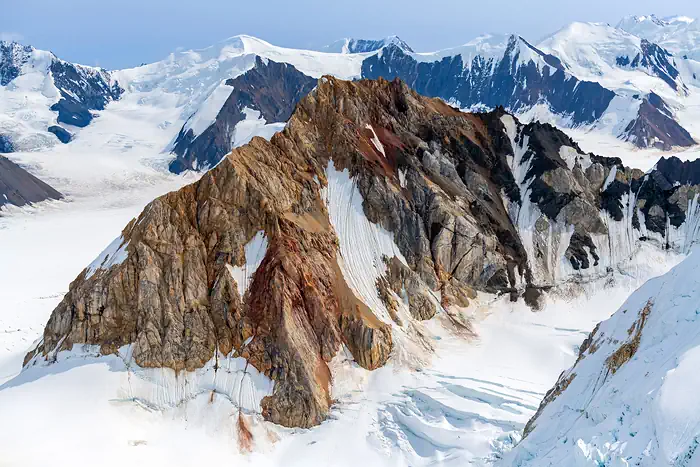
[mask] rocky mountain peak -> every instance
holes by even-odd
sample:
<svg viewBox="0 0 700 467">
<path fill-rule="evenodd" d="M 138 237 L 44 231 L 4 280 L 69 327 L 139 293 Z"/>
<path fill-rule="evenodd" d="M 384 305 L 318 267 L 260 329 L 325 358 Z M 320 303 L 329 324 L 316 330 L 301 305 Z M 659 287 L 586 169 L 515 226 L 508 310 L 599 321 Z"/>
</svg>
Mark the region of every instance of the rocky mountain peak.
<svg viewBox="0 0 700 467">
<path fill-rule="evenodd" d="M 321 50 L 324 52 L 350 54 L 374 52 L 386 47 L 394 46 L 399 48 L 405 52 L 412 53 L 414 52 L 410 46 L 398 36 L 394 35 L 381 39 L 366 39 L 344 38 L 326 46 Z"/>
<path fill-rule="evenodd" d="M 469 328 L 462 311 L 476 291 L 507 294 L 537 307 L 541 291 L 586 274 L 599 274 L 617 263 L 610 249 L 634 247 L 615 243 L 619 230 L 630 229 L 625 238 L 638 236 L 670 213 L 672 226 L 684 222 L 683 201 L 671 188 L 640 182 L 644 174 L 624 167 L 616 160 L 584 154 L 567 136 L 549 124 L 521 124 L 501 107 L 489 113 L 464 114 L 441 100 L 421 96 L 399 80 L 344 81 L 325 75 L 296 107 L 284 130 L 268 140 L 257 137 L 233 151 L 197 182 L 154 200 L 76 280 L 49 320 L 40 345 L 25 358 L 28 365 L 56 358 L 58 352 L 86 344 L 98 347 L 103 354 L 119 353 L 136 367 L 192 372 L 208 365 L 216 375 L 219 360 L 239 358 L 271 381 L 253 405 L 269 420 L 287 426 L 315 426 L 329 415 L 332 375 L 328 365 L 343 346 L 361 367 L 375 370 L 416 338 L 418 323 L 439 313 L 454 325 Z"/>
<path fill-rule="evenodd" d="M 170 170 L 176 174 L 187 170 L 201 169 L 215 166 L 234 146 L 246 143 L 237 137 L 237 124 L 255 119 L 263 124 L 286 122 L 290 117 L 297 102 L 315 86 L 316 80 L 298 71 L 294 66 L 255 56 L 253 68 L 236 77 L 227 79 L 224 83 L 228 96 L 216 114 L 216 118 L 199 134 L 188 119 L 173 144 L 172 152 L 177 156 L 170 164 Z M 189 118 L 195 119 L 197 114 Z"/>
<path fill-rule="evenodd" d="M 13 41 L 0 41 L 0 86 L 5 86 L 19 75 L 22 65 L 27 62 L 33 49 L 29 46 L 25 46 Z"/>
</svg>

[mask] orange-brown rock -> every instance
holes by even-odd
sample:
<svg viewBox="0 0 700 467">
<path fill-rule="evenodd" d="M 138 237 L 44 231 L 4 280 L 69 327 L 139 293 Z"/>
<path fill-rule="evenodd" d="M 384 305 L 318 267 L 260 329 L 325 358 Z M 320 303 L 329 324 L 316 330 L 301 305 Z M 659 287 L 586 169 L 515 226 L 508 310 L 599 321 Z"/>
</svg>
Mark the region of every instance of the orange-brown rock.
<svg viewBox="0 0 700 467">
<path fill-rule="evenodd" d="M 473 290 L 508 291 L 514 287 L 514 275 L 527 269 L 525 253 L 500 196 L 517 189 L 505 159 L 512 151 L 498 114 L 465 115 L 436 99 L 420 97 L 401 82 L 373 81 L 348 82 L 323 77 L 315 90 L 300 102 L 285 130 L 268 141 L 258 138 L 237 149 L 195 183 L 154 200 L 121 232 L 128 257 L 121 263 L 78 276 L 48 322 L 41 345 L 31 355 L 44 355 L 82 343 L 99 345 L 105 354 L 132 343 L 134 362 L 141 366 L 191 370 L 201 367 L 218 352 L 235 352 L 275 381 L 274 393 L 261 402 L 265 418 L 286 426 L 310 427 L 323 421 L 329 412 L 331 375 L 327 364 L 344 343 L 359 365 L 370 370 L 384 365 L 392 351 L 392 329 L 358 299 L 341 272 L 337 237 L 321 194 L 330 160 L 338 170 L 348 169 L 362 196 L 365 216 L 390 231 L 408 266 L 389 257 L 385 293 L 405 294 L 412 319 L 430 319 L 440 305 L 432 291 L 445 290 L 447 299 L 465 307 Z M 261 230 L 267 238 L 267 251 L 243 297 L 228 267 L 246 264 L 245 246 Z"/>
</svg>

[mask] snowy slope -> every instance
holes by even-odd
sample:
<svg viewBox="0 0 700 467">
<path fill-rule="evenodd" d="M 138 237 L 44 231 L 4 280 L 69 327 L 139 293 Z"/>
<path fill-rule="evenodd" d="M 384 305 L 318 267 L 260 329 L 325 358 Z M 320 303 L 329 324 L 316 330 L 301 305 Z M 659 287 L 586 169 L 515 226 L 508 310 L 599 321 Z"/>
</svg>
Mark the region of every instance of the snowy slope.
<svg viewBox="0 0 700 467">
<path fill-rule="evenodd" d="M 93 111 L 102 110 L 108 102 L 119 98 L 122 89 L 109 73 L 104 70 L 65 62 L 51 53 L 13 42 L 1 41 L 0 46 L 0 138 L 9 140 L 11 150 L 20 151 L 51 147 L 59 142 L 55 133 L 60 124 L 74 132 L 79 127 L 87 126 L 93 118 Z"/>
<path fill-rule="evenodd" d="M 630 16 L 624 18 L 618 23 L 617 27 L 633 34 L 647 39 L 660 45 L 678 56 L 683 56 L 700 61 L 700 22 L 693 18 L 685 16 L 677 16 L 662 18 L 652 15 Z"/>
<path fill-rule="evenodd" d="M 650 59 L 651 63 L 644 65 L 640 63 L 633 67 L 635 56 L 643 57 L 651 55 L 649 51 L 643 49 L 643 39 L 623 30 L 601 23 L 584 23 L 576 22 L 569 25 L 539 43 L 537 47 L 560 58 L 571 73 L 581 79 L 599 82 L 607 88 L 615 90 L 630 90 L 646 93 L 651 92 L 664 93 L 670 82 L 679 88 L 675 93 L 682 92 L 685 85 L 680 77 L 668 76 L 674 72 L 667 69 L 665 63 L 659 63 L 659 58 L 652 55 Z"/>
<path fill-rule="evenodd" d="M 322 48 L 321 51 L 331 53 L 351 54 L 373 52 L 392 44 L 396 45 L 406 51 L 411 52 L 413 51 L 407 43 L 397 36 L 394 35 L 381 39 L 374 40 L 368 39 L 345 38 L 334 42 Z"/>
<path fill-rule="evenodd" d="M 117 78 L 128 91 L 141 94 L 142 98 L 152 102 L 161 102 L 165 105 L 173 105 L 181 107 L 181 119 L 186 120 L 194 115 L 194 119 L 188 123 L 194 130 L 204 130 L 213 119 L 228 95 L 220 88 L 226 80 L 237 77 L 255 65 L 255 55 L 278 62 L 291 64 L 300 71 L 310 76 L 317 78 L 324 74 L 332 74 L 345 79 L 359 78 L 362 55 L 354 55 L 334 54 L 277 47 L 257 38 L 242 35 L 232 37 L 208 48 L 173 53 L 164 60 L 139 67 L 115 72 Z"/>
<path fill-rule="evenodd" d="M 25 351 L 40 334 L 42 327 L 68 281 L 107 243 L 115 228 L 141 208 L 136 206 L 119 208 L 73 203 L 71 210 L 60 204 L 43 207 L 43 213 L 24 211 L 1 221 L 0 241 L 16 244 L 14 251 L 0 250 L 0 261 L 12 267 L 1 269 L 0 303 L 6 312 L 0 315 L 0 332 L 5 336 L 0 347 L 0 447 L 9 465 L 75 465 L 75 452 L 101 457 L 104 466 L 147 462 L 151 465 L 189 465 L 204 462 L 265 466 L 326 465 L 329 458 L 338 466 L 375 465 L 491 465 L 519 440 L 522 429 L 561 370 L 575 362 L 577 346 L 598 320 L 604 319 L 645 279 L 665 271 L 679 259 L 674 256 L 648 248 L 626 265 L 624 271 L 594 285 L 572 302 L 565 291 L 550 299 L 542 312 L 534 313 L 522 303 L 511 304 L 506 297 L 480 296 L 466 312 L 473 321 L 474 337 L 455 328 L 443 313 L 418 328 L 417 343 L 421 338 L 429 351 L 409 352 L 410 360 L 394 356 L 388 366 L 371 373 L 361 369 L 341 351 L 332 363 L 334 408 L 331 419 L 313 430 L 288 430 L 262 421 L 254 410 L 243 411 L 243 419 L 252 436 L 252 444 L 243 443 L 238 423 L 241 405 L 254 409 L 256 405 L 241 404 L 236 388 L 254 398 L 265 382 L 250 380 L 234 361 L 227 368 L 228 379 L 219 381 L 216 395 L 211 398 L 210 368 L 197 375 L 148 374 L 115 356 L 95 359 L 88 348 L 58 355 L 58 361 L 49 368 L 33 368 L 15 379 Z M 24 280 L 33 268 L 23 260 L 35 247 L 36 241 L 47 229 L 55 232 L 42 258 L 46 264 L 60 264 L 61 268 L 44 268 L 30 285 Z M 38 422 L 63 428 L 42 441 L 43 449 L 33 449 L 37 439 L 31 435 Z M 337 218 L 343 224 L 356 219 L 357 213 L 351 209 Z M 86 234 L 85 238 L 70 234 L 77 224 Z M 114 193 L 106 193 L 104 203 L 117 199 Z M 252 385 L 239 385 L 239 380 L 252 381 Z"/>
<path fill-rule="evenodd" d="M 449 48 L 434 52 L 424 53 L 415 53 L 410 55 L 420 62 L 432 62 L 440 60 L 446 57 L 450 57 L 461 56 L 465 66 L 471 66 L 474 59 L 477 57 L 483 58 L 484 60 L 499 59 L 508 51 L 512 57 L 518 56 L 519 63 L 525 64 L 532 60 L 539 66 L 543 66 L 546 64 L 542 55 L 521 37 L 507 34 L 484 34 L 460 46 Z M 513 42 L 517 43 L 515 47 L 509 50 L 509 43 Z"/>
<path fill-rule="evenodd" d="M 21 149 L 30 149 L 51 146 L 59 142 L 47 130 L 49 126 L 56 123 L 57 115 L 49 108 L 59 100 L 59 91 L 55 86 L 48 71 L 53 58 L 51 53 L 7 42 L 1 42 L 0 47 L 7 50 L 5 57 L 13 57 L 4 64 L 5 71 L 0 89 L 0 133 L 11 140 L 12 146 Z M 10 73 L 10 68 L 14 68 L 14 72 Z"/>
<path fill-rule="evenodd" d="M 587 465 L 623 466 L 630 465 L 653 466 L 686 466 L 697 465 L 696 451 L 700 437 L 700 428 L 697 367 L 700 362 L 700 335 L 697 328 L 700 283 L 696 272 L 700 262 L 700 253 L 696 249 L 690 256 L 668 273 L 650 281 L 634 293 L 612 317 L 597 327 L 575 365 L 561 375 L 554 391 L 533 423 L 534 429 L 501 465 L 512 466 Z"/>
</svg>

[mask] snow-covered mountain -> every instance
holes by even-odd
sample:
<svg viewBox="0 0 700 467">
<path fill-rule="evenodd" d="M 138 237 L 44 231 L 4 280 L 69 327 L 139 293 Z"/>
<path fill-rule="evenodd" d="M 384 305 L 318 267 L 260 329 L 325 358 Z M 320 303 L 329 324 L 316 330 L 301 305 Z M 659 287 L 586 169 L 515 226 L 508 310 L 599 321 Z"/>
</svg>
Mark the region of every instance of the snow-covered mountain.
<svg viewBox="0 0 700 467">
<path fill-rule="evenodd" d="M 233 80 L 253 69 L 258 59 L 291 66 L 296 72 L 315 79 L 326 73 L 343 79 L 400 77 L 422 94 L 443 98 L 464 108 L 494 108 L 501 105 L 525 118 L 544 118 L 559 125 L 616 136 L 639 147 L 659 147 L 669 151 L 672 147 L 694 145 L 691 104 L 698 91 L 700 63 L 673 55 L 651 41 L 603 24 L 572 23 L 535 46 L 519 36 L 482 36 L 461 46 L 432 53 L 415 53 L 404 41 L 394 36 L 379 40 L 344 39 L 320 52 L 282 48 L 249 36 L 236 36 L 205 49 L 173 53 L 164 60 L 132 69 L 111 72 L 65 63 L 49 53 L 11 43 L 2 43 L 0 105 L 5 109 L 0 127 L 4 151 L 30 149 L 71 140 L 107 103 L 120 98 L 124 92 L 141 104 L 170 110 L 175 119 L 161 122 L 163 127 L 173 127 L 172 142 L 160 149 L 177 157 L 172 170 L 202 170 L 215 164 L 221 156 L 259 131 L 265 134 L 282 124 L 303 92 L 276 104 L 255 102 L 258 97 L 249 95 L 235 115 L 244 115 L 231 121 L 227 104 L 234 92 Z M 211 150 L 195 149 L 190 153 L 190 145 L 207 131 L 218 136 L 202 136 L 197 145 L 209 138 Z M 267 72 L 266 83 L 286 80 L 281 67 L 276 74 Z M 245 128 L 237 132 L 236 125 L 243 120 Z M 244 106 L 252 111 L 242 114 Z"/>
<path fill-rule="evenodd" d="M 570 374 L 546 396 L 561 370 L 574 365 L 582 339 L 642 282 L 669 269 L 700 240 L 700 164 L 650 150 L 628 152 L 630 144 L 663 146 L 699 130 L 691 60 L 678 60 L 649 41 L 603 25 L 575 23 L 535 46 L 519 36 L 483 36 L 460 47 L 433 53 L 416 53 L 396 41 L 345 42 L 338 53 L 285 49 L 248 36 L 237 36 L 202 50 L 175 53 L 156 63 L 99 75 L 121 89 L 85 127 L 68 126 L 67 145 L 20 146 L 9 156 L 65 193 L 67 199 L 1 212 L 0 247 L 0 451 L 10 465 L 75 465 L 75 452 L 98 455 L 107 465 L 239 462 L 260 465 L 307 465 L 332 459 L 336 465 L 491 465 L 505 457 L 509 465 L 565 464 L 575 443 L 581 465 L 606 465 L 610 452 L 623 453 L 615 417 L 636 418 L 626 439 L 631 457 L 651 434 L 636 430 L 635 423 L 692 426 L 695 421 L 666 410 L 630 414 L 625 403 L 641 410 L 641 393 L 621 380 L 609 393 L 627 398 L 573 423 L 578 439 L 559 444 L 554 438 L 576 415 L 566 411 L 581 399 Z M 620 348 L 642 352 L 651 320 L 640 299 L 624 309 L 619 325 L 600 325 L 573 371 L 600 352 L 590 365 L 604 364 Z M 695 429 L 667 431 L 648 464 L 667 458 L 680 464 L 693 450 Z M 665 342 L 692 342 L 692 312 L 663 323 Z M 38 87 L 19 88 L 45 119 L 60 117 Z M 586 143 L 611 136 L 613 158 L 593 154 L 573 136 L 586 132 Z M 32 73 L 29 63 L 2 68 L 10 89 Z M 685 305 L 694 299 L 684 282 L 664 302 Z M 36 450 L 36 425 L 62 427 Z M 446 102 L 489 112 L 461 113 Z M 355 78 L 406 76 L 407 82 Z M 641 338 L 627 332 L 640 317 Z M 83 92 L 105 87 L 80 81 Z M 653 362 L 656 355 L 648 349 L 637 355 Z M 35 74 L 53 84 L 54 72 Z M 620 365 L 611 382 L 636 359 Z M 645 369 L 635 365 L 633 384 Z M 598 375 L 588 366 L 580 375 Z"/>
<path fill-rule="evenodd" d="M 677 16 L 660 18 L 652 14 L 644 16 L 629 16 L 624 18 L 618 23 L 617 28 L 624 30 L 639 37 L 644 38 L 659 45 L 679 57 L 686 57 L 700 61 L 700 22 L 693 18 L 685 16 Z"/>
<path fill-rule="evenodd" d="M 119 98 L 123 91 L 116 80 L 106 70 L 69 63 L 58 58 L 51 53 L 13 42 L 1 41 L 0 46 L 0 139 L 3 152 L 11 152 L 15 150 L 29 150 L 50 146 L 59 141 L 65 143 L 71 140 L 71 129 L 85 127 L 92 121 L 94 112 L 103 110 L 108 103 Z"/>
<path fill-rule="evenodd" d="M 698 465 L 697 449 L 700 438 L 700 383 L 697 367 L 700 362 L 700 335 L 698 331 L 698 307 L 700 282 L 697 271 L 700 266 L 700 251 L 694 250 L 687 259 L 663 276 L 651 280 L 633 294 L 610 319 L 599 324 L 581 345 L 576 363 L 562 374 L 553 388 L 548 392 L 536 414 L 525 429 L 525 438 L 499 465 L 524 467 L 529 466 L 691 466 Z"/>
<path fill-rule="evenodd" d="M 390 36 L 383 39 L 372 40 L 368 39 L 345 38 L 332 43 L 322 48 L 321 51 L 331 53 L 341 53 L 348 54 L 372 52 L 377 51 L 391 44 L 396 46 L 407 52 L 414 52 L 407 43 L 397 36 Z"/>
</svg>

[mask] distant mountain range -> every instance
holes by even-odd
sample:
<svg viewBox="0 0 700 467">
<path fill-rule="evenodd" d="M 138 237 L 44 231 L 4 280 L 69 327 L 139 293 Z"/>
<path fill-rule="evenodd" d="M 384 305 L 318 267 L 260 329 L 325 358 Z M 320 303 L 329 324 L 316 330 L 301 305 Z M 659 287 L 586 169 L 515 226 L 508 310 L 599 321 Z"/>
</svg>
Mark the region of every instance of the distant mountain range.
<svg viewBox="0 0 700 467">
<path fill-rule="evenodd" d="M 617 26 L 591 23 L 573 23 L 534 45 L 518 35 L 482 36 L 461 46 L 432 53 L 417 53 L 396 35 L 380 40 L 342 39 L 318 52 L 278 47 L 250 36 L 236 36 L 206 49 L 174 53 L 161 62 L 114 72 L 68 63 L 47 52 L 5 41 L 0 48 L 0 151 L 23 151 L 70 141 L 111 103 L 129 92 L 143 101 L 176 108 L 179 115 L 176 123 L 171 145 L 160 149 L 173 154 L 172 171 L 203 170 L 214 166 L 227 152 L 257 133 L 270 134 L 287 120 L 297 101 L 312 88 L 312 81 L 326 74 L 346 79 L 399 77 L 421 94 L 442 99 L 463 109 L 491 109 L 501 106 L 527 120 L 537 116 L 565 128 L 584 128 L 613 135 L 640 148 L 654 147 L 666 150 L 694 145 L 698 136 L 688 131 L 687 112 L 679 112 L 700 90 L 700 62 L 696 61 L 698 23 L 685 17 L 662 20 L 652 16 L 624 18 Z"/>
</svg>

